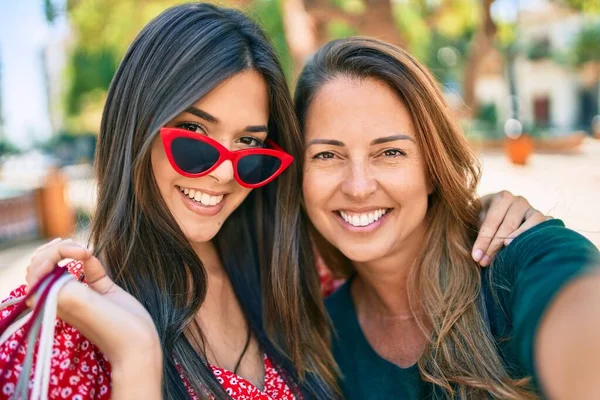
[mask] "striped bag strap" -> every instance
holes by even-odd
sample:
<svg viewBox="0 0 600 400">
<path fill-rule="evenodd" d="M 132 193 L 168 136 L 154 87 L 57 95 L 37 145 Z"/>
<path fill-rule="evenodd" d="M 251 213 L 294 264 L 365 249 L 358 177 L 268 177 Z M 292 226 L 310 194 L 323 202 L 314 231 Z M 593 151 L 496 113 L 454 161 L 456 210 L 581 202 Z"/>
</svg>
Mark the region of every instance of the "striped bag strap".
<svg viewBox="0 0 600 400">
<path fill-rule="evenodd" d="M 59 291 L 65 284 L 74 279 L 66 269 L 57 265 L 51 272 L 42 279 L 24 296 L 0 304 L 0 309 L 12 306 L 17 306 L 4 320 L 0 321 L 0 345 L 6 341 L 18 330 L 22 328 L 24 333 L 18 340 L 17 346 L 13 348 L 8 358 L 0 367 L 1 371 L 9 371 L 13 369 L 20 348 L 24 346 L 26 352 L 15 390 L 14 399 L 31 399 L 35 400 L 48 398 L 48 388 L 50 377 L 50 370 L 57 309 L 57 300 Z M 26 303 L 33 295 L 38 299 L 32 311 L 28 310 Z M 35 372 L 32 370 L 34 357 L 35 345 L 39 338 L 39 342 L 36 359 Z M 33 383 L 31 397 L 29 393 L 29 385 L 33 371 Z M 4 372 L 0 377 L 0 386 L 4 384 L 3 380 L 8 378 Z"/>
</svg>

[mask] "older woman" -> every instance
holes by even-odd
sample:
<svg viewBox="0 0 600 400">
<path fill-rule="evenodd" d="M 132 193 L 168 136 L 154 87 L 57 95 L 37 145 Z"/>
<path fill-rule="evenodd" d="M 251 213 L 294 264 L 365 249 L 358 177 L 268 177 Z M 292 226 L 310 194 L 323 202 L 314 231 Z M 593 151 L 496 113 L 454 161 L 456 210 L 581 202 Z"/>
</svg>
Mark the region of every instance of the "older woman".
<svg viewBox="0 0 600 400">
<path fill-rule="evenodd" d="M 556 220 L 545 221 L 514 239 L 494 260 L 491 268 L 479 269 L 471 256 L 480 204 L 475 192 L 479 174 L 478 164 L 455 122 L 433 77 L 419 62 L 399 48 L 374 40 L 355 38 L 328 43 L 315 55 L 302 72 L 295 95 L 296 109 L 303 129 L 305 146 L 303 191 L 305 209 L 314 228 L 315 240 L 327 265 L 350 280 L 325 302 L 337 331 L 333 351 L 343 376 L 342 387 L 347 399 L 497 398 L 506 399 L 536 398 L 540 393 L 556 399 L 600 398 L 599 375 L 600 302 L 599 251 L 594 245 Z"/>
</svg>

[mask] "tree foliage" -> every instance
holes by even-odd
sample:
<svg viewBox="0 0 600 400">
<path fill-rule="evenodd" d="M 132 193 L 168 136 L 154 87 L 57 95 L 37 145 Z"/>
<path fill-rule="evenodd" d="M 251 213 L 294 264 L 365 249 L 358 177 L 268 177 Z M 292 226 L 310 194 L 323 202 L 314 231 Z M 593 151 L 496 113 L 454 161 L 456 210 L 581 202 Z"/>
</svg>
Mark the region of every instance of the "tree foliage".
<svg viewBox="0 0 600 400">
<path fill-rule="evenodd" d="M 169 6 L 185 2 L 176 0 L 71 0 L 66 3 L 71 27 L 74 33 L 74 45 L 70 52 L 66 73 L 67 88 L 65 99 L 65 108 L 68 130 L 78 132 L 97 132 L 108 88 L 118 65 L 127 48 L 144 25 Z"/>
<path fill-rule="evenodd" d="M 600 22 L 586 24 L 576 37 L 574 42 L 573 53 L 574 62 L 578 65 L 584 64 L 588 62 L 600 62 Z"/>
<path fill-rule="evenodd" d="M 288 79 L 292 82 L 306 58 L 306 52 L 297 52 L 286 36 L 286 5 L 294 1 L 306 14 L 309 27 L 304 32 L 313 30 L 315 47 L 332 39 L 358 34 L 373 35 L 403 46 L 432 69 L 439 80 L 461 87 L 466 103 L 474 103 L 474 86 L 480 62 L 493 47 L 505 48 L 513 45 L 516 40 L 514 25 L 500 21 L 492 21 L 490 11 L 493 0 L 225 0 L 221 4 L 244 8 L 267 32 L 280 58 Z M 166 8 L 187 0 L 67 0 L 67 11 L 75 37 L 66 72 L 67 84 L 65 107 L 69 131 L 97 131 L 108 87 L 116 69 L 128 46 L 143 26 Z M 582 63 L 600 58 L 600 28 L 596 25 L 586 28 L 574 45 L 577 62 Z M 596 0 L 551 0 L 587 13 L 600 13 L 600 2 Z M 48 21 L 52 21 L 56 12 L 51 0 L 42 0 Z M 467 108 L 473 108 L 475 104 L 467 104 Z"/>
</svg>

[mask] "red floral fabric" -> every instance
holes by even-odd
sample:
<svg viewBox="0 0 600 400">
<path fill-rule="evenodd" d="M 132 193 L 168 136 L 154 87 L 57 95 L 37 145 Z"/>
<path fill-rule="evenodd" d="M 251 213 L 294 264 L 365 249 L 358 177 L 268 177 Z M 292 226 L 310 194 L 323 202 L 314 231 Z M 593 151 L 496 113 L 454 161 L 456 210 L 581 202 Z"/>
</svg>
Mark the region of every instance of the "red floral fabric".
<svg viewBox="0 0 600 400">
<path fill-rule="evenodd" d="M 51 371 L 48 395 L 50 399 L 86 400 L 91 399 L 99 400 L 110 399 L 111 366 L 105 356 L 76 329 L 57 318 L 52 354 Z M 290 400 L 295 399 L 289 388 L 273 366 L 269 359 L 265 356 L 264 390 L 260 390 L 244 379 L 229 371 L 211 365 L 214 375 L 234 400 Z M 24 330 L 20 329 L 0 346 L 0 373 L 3 382 L 0 388 L 0 399 L 12 399 L 26 354 L 26 349 L 22 346 L 18 351 L 13 369 L 5 370 L 5 366 L 11 353 L 18 345 L 19 341 L 24 335 Z M 78 280 L 82 275 L 82 263 L 73 261 L 66 266 Z M 7 300 L 26 295 L 26 286 L 23 285 L 12 292 Z M 180 375 L 189 392 L 191 399 L 198 399 L 186 379 L 181 369 Z M 7 317 L 15 306 L 11 306 L 0 310 L 0 319 Z M 36 361 L 34 354 L 34 366 Z"/>
<path fill-rule="evenodd" d="M 316 267 L 320 278 L 321 292 L 323 299 L 327 297 L 337 290 L 346 280 L 340 279 L 336 279 L 331 272 L 323 262 L 321 258 L 317 256 L 316 261 Z"/>
</svg>

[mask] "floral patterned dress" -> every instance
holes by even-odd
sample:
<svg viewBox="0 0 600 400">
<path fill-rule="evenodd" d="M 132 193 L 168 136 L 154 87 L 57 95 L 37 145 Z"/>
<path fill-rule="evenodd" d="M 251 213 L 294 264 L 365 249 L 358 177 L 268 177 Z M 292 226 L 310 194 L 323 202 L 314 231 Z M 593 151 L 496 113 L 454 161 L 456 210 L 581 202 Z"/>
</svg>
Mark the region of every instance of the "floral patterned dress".
<svg viewBox="0 0 600 400">
<path fill-rule="evenodd" d="M 98 348 L 73 327 L 57 318 L 52 354 L 51 371 L 48 394 L 50 399 L 65 399 L 80 400 L 97 399 L 101 400 L 110 399 L 111 365 Z M 264 389 L 260 390 L 243 378 L 230 371 L 211 365 L 214 375 L 233 400 L 292 400 L 296 398 L 265 354 L 264 362 L 265 368 Z M 14 365 L 10 370 L 5 370 L 5 366 L 11 353 L 18 345 L 19 341 L 25 334 L 22 328 L 0 346 L 0 373 L 3 383 L 0 389 L 0 399 L 12 399 L 26 353 L 25 347 L 20 347 Z M 78 262 L 71 262 L 66 266 L 77 279 L 82 276 L 82 265 Z M 191 399 L 198 399 L 186 378 L 183 370 L 179 368 L 180 375 L 187 389 Z M 25 295 L 27 288 L 23 285 L 12 292 L 7 300 Z M 15 306 L 11 306 L 0 311 L 0 319 L 7 317 Z M 37 360 L 34 353 L 34 365 Z"/>
</svg>

